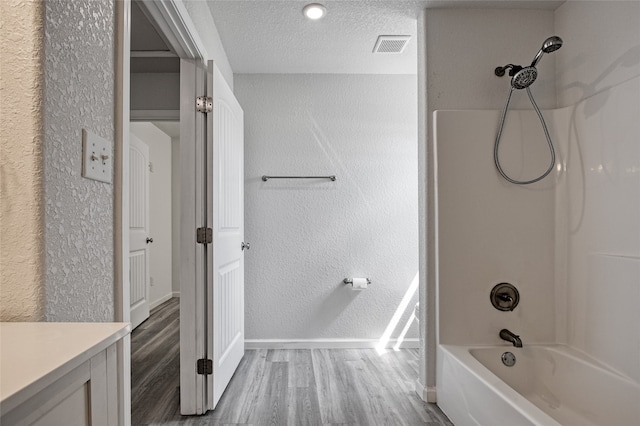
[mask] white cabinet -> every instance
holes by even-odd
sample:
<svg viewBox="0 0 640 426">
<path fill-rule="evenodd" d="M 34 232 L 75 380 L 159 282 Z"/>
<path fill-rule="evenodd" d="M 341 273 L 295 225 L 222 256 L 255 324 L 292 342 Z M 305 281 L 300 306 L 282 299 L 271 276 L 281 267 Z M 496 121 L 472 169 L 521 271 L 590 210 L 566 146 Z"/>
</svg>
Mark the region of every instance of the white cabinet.
<svg viewBox="0 0 640 426">
<path fill-rule="evenodd" d="M 119 341 L 129 334 L 129 325 L 125 323 L 0 323 L 0 422 L 3 426 L 16 425 L 68 426 L 79 425 L 117 425 L 122 417 L 123 397 L 118 393 L 119 385 L 124 378 L 118 372 L 118 351 L 123 349 Z"/>
</svg>

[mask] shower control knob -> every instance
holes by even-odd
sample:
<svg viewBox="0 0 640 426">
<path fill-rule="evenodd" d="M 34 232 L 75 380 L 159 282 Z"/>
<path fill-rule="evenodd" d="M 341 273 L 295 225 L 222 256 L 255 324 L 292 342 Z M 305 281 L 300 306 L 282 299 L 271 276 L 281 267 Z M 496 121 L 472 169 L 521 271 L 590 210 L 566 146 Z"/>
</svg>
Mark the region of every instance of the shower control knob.
<svg viewBox="0 0 640 426">
<path fill-rule="evenodd" d="M 491 291 L 490 298 L 492 305 L 497 309 L 501 311 L 513 311 L 519 303 L 519 292 L 512 284 L 504 282 L 495 285 Z"/>
<path fill-rule="evenodd" d="M 244 252 L 244 250 L 249 250 L 250 248 L 250 243 L 242 242 L 241 247 L 241 248 Z"/>
</svg>

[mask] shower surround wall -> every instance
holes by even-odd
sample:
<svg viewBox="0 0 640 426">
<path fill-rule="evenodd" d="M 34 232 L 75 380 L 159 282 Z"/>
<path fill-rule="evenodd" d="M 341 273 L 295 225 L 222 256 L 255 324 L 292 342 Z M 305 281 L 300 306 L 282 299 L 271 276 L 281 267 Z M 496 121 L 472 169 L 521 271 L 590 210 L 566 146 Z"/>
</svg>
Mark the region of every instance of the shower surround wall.
<svg viewBox="0 0 640 426">
<path fill-rule="evenodd" d="M 555 31 L 565 39 L 567 51 L 557 57 L 557 86 L 558 102 L 566 124 L 562 149 L 567 153 L 563 176 L 557 191 L 556 249 L 558 317 L 557 332 L 558 340 L 584 351 L 635 381 L 640 383 L 640 250 L 640 105 L 640 2 L 601 1 L 597 2 L 566 2 L 555 11 Z"/>
<path fill-rule="evenodd" d="M 545 108 L 561 107 L 545 113 L 558 154 L 558 170 L 552 198 L 546 197 L 526 212 L 544 220 L 546 226 L 534 226 L 520 214 L 507 217 L 498 224 L 490 208 L 468 209 L 472 216 L 465 216 L 464 203 L 477 207 L 502 191 L 530 191 L 532 201 L 550 190 L 490 184 L 498 173 L 493 170 L 484 178 L 474 180 L 475 192 L 464 195 L 465 186 L 455 189 L 461 206 L 442 213 L 444 226 L 453 218 L 446 213 L 455 213 L 460 226 L 449 234 L 464 233 L 472 240 L 468 245 L 462 237 L 454 254 L 441 252 L 439 302 L 439 342 L 444 343 L 497 343 L 497 331 L 491 321 L 492 311 L 480 307 L 469 310 L 469 306 L 489 304 L 487 283 L 466 267 L 460 273 L 469 279 L 447 280 L 446 273 L 456 270 L 450 264 L 473 266 L 468 260 L 498 252 L 508 270 L 516 258 L 529 253 L 521 268 L 534 268 L 553 273 L 552 278 L 528 284 L 520 302 L 531 301 L 504 316 L 513 332 L 522 334 L 523 343 L 551 342 L 564 343 L 583 351 L 640 384 L 640 339 L 638 334 L 640 294 L 640 154 L 640 63 L 640 2 L 566 2 L 553 12 L 541 11 L 542 34 L 526 36 L 539 43 L 552 33 L 561 36 L 566 43 L 561 50 L 544 58 L 543 63 L 555 59 L 557 104 L 538 80 L 533 87 L 534 95 Z M 428 39 L 437 45 L 428 47 L 429 110 L 451 108 L 462 109 L 481 108 L 495 111 L 463 111 L 465 126 L 482 126 L 473 120 L 491 115 L 496 127 L 504 96 L 494 97 L 486 88 L 493 76 L 483 76 L 475 93 L 466 100 L 443 88 L 463 75 L 457 72 L 448 77 L 441 72 L 447 68 L 455 69 L 455 59 L 466 54 L 451 55 L 448 68 L 444 52 L 447 48 L 458 52 L 462 45 L 448 45 L 448 29 L 470 24 L 469 15 L 477 15 L 477 25 L 505 28 L 510 11 L 499 11 L 494 18 L 482 17 L 483 11 L 428 10 Z M 486 168 L 493 168 L 490 152 L 473 154 L 478 141 L 469 140 L 465 154 L 478 156 L 479 162 L 462 163 L 456 154 L 437 165 L 451 179 L 455 178 L 454 168 L 467 176 L 477 176 L 481 154 Z M 477 41 L 468 48 L 476 49 L 483 45 L 514 51 L 501 55 L 515 60 L 523 42 L 509 39 L 491 40 L 478 28 Z M 510 253 L 504 253 L 502 234 L 513 234 L 514 243 Z M 512 23 L 518 26 L 530 11 L 517 11 Z M 495 198 L 495 204 L 512 205 L 513 196 Z M 445 196 L 451 196 L 451 180 L 438 183 L 449 189 Z M 526 113 L 511 114 L 511 122 Z M 447 146 L 444 151 L 456 153 L 456 147 Z M 473 239 L 480 239 L 486 242 L 481 248 Z M 475 252 L 468 254 L 470 247 L 477 246 Z M 553 178 L 548 178 L 546 184 L 553 185 Z M 458 154 L 462 155 L 465 147 L 459 147 Z M 444 246 L 456 243 L 447 239 Z M 478 262 L 484 270 L 487 262 Z"/>
<path fill-rule="evenodd" d="M 428 220 L 434 221 L 437 213 L 446 229 L 440 229 L 439 241 L 445 245 L 446 255 L 441 251 L 439 259 L 429 257 L 429 268 L 437 268 L 439 277 L 438 304 L 438 343 L 499 343 L 498 333 L 502 325 L 521 335 L 524 343 L 554 339 L 553 299 L 544 297 L 540 287 L 553 292 L 554 191 L 540 191 L 508 185 L 494 173 L 492 136 L 497 128 L 499 117 L 498 113 L 483 117 L 488 128 L 488 143 L 479 140 L 479 135 L 455 141 L 458 146 L 438 146 L 439 154 L 450 154 L 449 163 L 438 163 L 439 173 L 447 174 L 440 177 L 440 197 L 447 197 L 447 211 L 436 212 L 433 199 L 435 187 L 428 187 L 429 201 Z M 492 10 L 426 9 L 426 47 L 429 156 L 429 179 L 435 182 L 433 110 L 470 109 L 498 110 L 503 108 L 510 85 L 508 77 L 497 78 L 493 72 L 495 67 L 509 63 L 524 64 L 530 63 L 543 41 L 553 33 L 553 10 Z M 555 56 L 546 54 L 539 66 L 539 78 L 532 88 L 532 92 L 541 108 L 555 107 L 554 72 Z M 521 305 L 515 312 L 499 312 L 492 307 L 489 298 L 491 287 L 501 281 L 510 281 L 521 290 Z M 531 108 L 525 92 L 519 92 L 513 95 L 512 109 Z M 465 119 L 458 122 L 459 130 L 473 129 L 485 122 L 469 121 Z M 524 205 L 520 203 L 530 192 L 537 202 Z M 430 236 L 428 251 L 435 257 L 438 250 Z M 543 318 L 541 327 L 536 328 L 535 321 Z M 532 129 L 540 129 L 534 120 Z M 508 120 L 509 128 L 517 122 Z M 534 318 L 522 317 L 525 312 Z M 542 138 L 541 147 L 547 146 Z M 539 166 L 544 169 L 548 163 Z"/>
<path fill-rule="evenodd" d="M 246 339 L 262 341 L 272 339 L 285 341 L 316 340 L 330 346 L 337 342 L 366 340 L 378 342 L 418 272 L 417 203 L 417 116 L 416 77 L 411 75 L 354 75 L 326 74 L 248 75 L 236 74 L 235 91 L 245 113 L 245 239 L 251 243 L 251 250 L 245 254 Z M 260 180 L 265 175 L 336 175 L 338 180 Z M 357 293 L 341 282 L 346 277 L 369 277 L 373 282 L 369 289 Z M 417 300 L 417 292 L 410 300 L 392 335 L 397 337 L 409 319 Z M 417 345 L 417 327 L 413 323 L 407 335 Z"/>
</svg>

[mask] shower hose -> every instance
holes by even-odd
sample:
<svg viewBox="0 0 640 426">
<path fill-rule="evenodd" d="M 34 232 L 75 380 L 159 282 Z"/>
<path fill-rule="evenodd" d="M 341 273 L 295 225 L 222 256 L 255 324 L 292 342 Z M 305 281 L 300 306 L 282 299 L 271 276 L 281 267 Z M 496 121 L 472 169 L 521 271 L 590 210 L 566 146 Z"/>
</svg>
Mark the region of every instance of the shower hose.
<svg viewBox="0 0 640 426">
<path fill-rule="evenodd" d="M 541 112 L 532 95 L 529 87 L 526 87 L 527 94 L 541 122 L 548 145 L 551 156 L 551 160 L 549 166 L 545 172 L 540 176 L 531 180 L 521 181 L 513 179 L 507 175 L 501 167 L 498 152 L 502 133 L 511 98 L 513 93 L 516 89 L 512 87 L 509 92 L 502 116 L 494 147 L 494 160 L 497 170 L 504 179 L 513 184 L 524 185 L 535 183 L 545 178 L 553 170 L 555 163 L 555 151 L 545 122 Z"/>
</svg>

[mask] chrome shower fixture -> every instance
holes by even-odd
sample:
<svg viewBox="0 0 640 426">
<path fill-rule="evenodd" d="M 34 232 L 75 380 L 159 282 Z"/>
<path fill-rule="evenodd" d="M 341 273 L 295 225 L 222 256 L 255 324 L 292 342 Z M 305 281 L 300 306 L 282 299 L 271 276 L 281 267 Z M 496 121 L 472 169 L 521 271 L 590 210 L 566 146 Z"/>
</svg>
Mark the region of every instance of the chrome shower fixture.
<svg viewBox="0 0 640 426">
<path fill-rule="evenodd" d="M 532 61 L 531 65 L 527 66 L 508 64 L 502 67 L 497 67 L 494 71 L 496 76 L 501 77 L 505 75 L 506 70 L 509 70 L 509 76 L 512 76 L 511 85 L 513 89 L 525 89 L 535 82 L 538 73 L 536 67 L 544 53 L 550 53 L 555 51 L 562 47 L 563 42 L 561 38 L 557 36 L 553 36 L 546 39 Z"/>
<path fill-rule="evenodd" d="M 560 37 L 556 36 L 551 36 L 545 40 L 541 48 L 536 55 L 533 60 L 531 64 L 532 67 L 535 67 L 541 59 L 544 53 L 551 53 L 561 48 L 564 41 Z"/>
<path fill-rule="evenodd" d="M 537 78 L 538 73 L 536 67 L 544 53 L 550 53 L 556 51 L 562 46 L 563 42 L 561 38 L 557 36 L 553 36 L 546 39 L 529 66 L 524 66 L 509 64 L 502 67 L 497 67 L 494 71 L 495 75 L 501 77 L 505 75 L 507 69 L 511 78 L 511 86 L 501 118 L 494 146 L 494 162 L 499 173 L 504 179 L 513 184 L 524 185 L 535 183 L 541 180 L 551 173 L 555 164 L 555 151 L 545 122 L 541 112 L 536 103 L 530 90 L 530 86 L 534 83 Z M 539 176 L 528 180 L 519 180 L 511 178 L 502 168 L 499 157 L 499 148 L 501 137 L 513 91 L 525 89 L 533 107 L 537 114 L 541 123 L 549 149 L 550 157 L 550 163 L 546 170 Z"/>
</svg>

